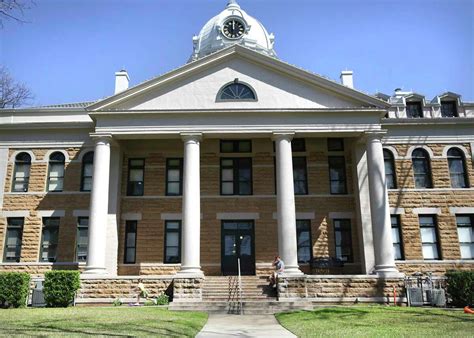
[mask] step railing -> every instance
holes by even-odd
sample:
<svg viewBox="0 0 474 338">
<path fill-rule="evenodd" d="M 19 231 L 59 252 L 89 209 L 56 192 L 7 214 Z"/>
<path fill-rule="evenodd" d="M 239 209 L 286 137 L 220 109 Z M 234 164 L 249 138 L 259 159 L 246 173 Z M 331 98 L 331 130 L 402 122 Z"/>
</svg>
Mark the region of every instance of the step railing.
<svg viewBox="0 0 474 338">
<path fill-rule="evenodd" d="M 238 283 L 239 291 L 240 309 L 240 315 L 244 314 L 243 313 L 242 294 L 242 288 L 241 271 L 240 262 L 240 258 L 238 258 Z"/>
</svg>

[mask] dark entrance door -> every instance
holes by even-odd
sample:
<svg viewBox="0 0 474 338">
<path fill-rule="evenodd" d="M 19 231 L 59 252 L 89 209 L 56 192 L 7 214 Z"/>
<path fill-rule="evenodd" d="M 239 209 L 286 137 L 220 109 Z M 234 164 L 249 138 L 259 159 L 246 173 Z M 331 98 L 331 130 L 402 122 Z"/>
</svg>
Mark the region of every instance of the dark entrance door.
<svg viewBox="0 0 474 338">
<path fill-rule="evenodd" d="M 222 221 L 222 239 L 221 244 L 222 252 L 221 257 L 222 271 L 223 275 L 238 275 L 238 265 L 237 261 L 240 257 L 241 271 L 241 275 L 255 275 L 255 259 L 254 236 L 254 221 Z"/>
</svg>

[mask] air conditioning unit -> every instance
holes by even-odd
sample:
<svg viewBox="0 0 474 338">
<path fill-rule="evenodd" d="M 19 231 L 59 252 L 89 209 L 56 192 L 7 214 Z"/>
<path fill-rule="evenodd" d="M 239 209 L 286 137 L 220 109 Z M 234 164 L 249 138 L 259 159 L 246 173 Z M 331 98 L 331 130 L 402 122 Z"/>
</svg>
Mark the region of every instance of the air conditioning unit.
<svg viewBox="0 0 474 338">
<path fill-rule="evenodd" d="M 446 306 L 446 300 L 445 293 L 443 289 L 433 289 L 431 290 L 427 290 L 427 294 L 426 292 L 428 302 L 433 306 L 442 307 Z"/>
<path fill-rule="evenodd" d="M 423 306 L 423 297 L 422 288 L 418 287 L 410 287 L 408 288 L 407 289 L 408 297 L 410 302 L 410 306 Z"/>
</svg>

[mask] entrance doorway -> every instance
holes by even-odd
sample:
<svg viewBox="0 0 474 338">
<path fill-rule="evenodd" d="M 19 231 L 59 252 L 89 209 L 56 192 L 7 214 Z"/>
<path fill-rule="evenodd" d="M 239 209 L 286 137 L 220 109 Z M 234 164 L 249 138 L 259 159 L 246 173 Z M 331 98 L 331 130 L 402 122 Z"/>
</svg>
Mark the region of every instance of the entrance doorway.
<svg viewBox="0 0 474 338">
<path fill-rule="evenodd" d="M 222 226 L 221 249 L 222 247 L 221 259 L 222 271 L 223 275 L 238 275 L 238 258 L 240 258 L 241 270 L 241 275 L 255 275 L 255 257 L 254 234 L 254 221 L 222 221 Z"/>
</svg>

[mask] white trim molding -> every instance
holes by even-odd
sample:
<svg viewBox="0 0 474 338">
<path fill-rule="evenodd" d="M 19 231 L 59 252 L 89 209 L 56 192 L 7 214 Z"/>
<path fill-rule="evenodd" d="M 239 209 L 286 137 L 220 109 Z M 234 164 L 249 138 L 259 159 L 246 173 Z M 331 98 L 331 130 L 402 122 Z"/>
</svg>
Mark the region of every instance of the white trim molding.
<svg viewBox="0 0 474 338">
<path fill-rule="evenodd" d="M 393 215 L 398 215 L 405 214 L 405 208 L 397 207 L 391 207 L 390 210 L 390 214 Z"/>
<path fill-rule="evenodd" d="M 10 157 L 9 161 L 10 163 L 14 163 L 17 155 L 21 153 L 28 153 L 31 157 L 31 163 L 36 162 L 36 157 L 33 152 L 34 151 L 23 149 L 22 150 L 18 150 L 14 151 Z"/>
<path fill-rule="evenodd" d="M 83 158 L 87 153 L 92 152 L 94 153 L 94 147 L 85 147 L 81 149 L 78 155 L 78 157 L 76 154 L 76 159 L 71 160 L 71 162 L 83 163 L 82 162 Z"/>
<path fill-rule="evenodd" d="M 73 210 L 73 217 L 89 217 L 90 213 L 89 210 Z"/>
<path fill-rule="evenodd" d="M 431 214 L 440 215 L 442 214 L 441 209 L 442 208 L 436 207 L 422 207 L 420 208 L 413 208 L 412 211 L 413 214 L 418 214 L 416 215 L 423 214 Z"/>
<path fill-rule="evenodd" d="M 161 213 L 161 220 L 182 220 L 182 213 Z"/>
<path fill-rule="evenodd" d="M 137 221 L 141 221 L 142 219 L 142 214 L 139 212 L 135 212 L 137 213 L 124 213 L 121 215 L 121 219 L 126 221 L 128 220 Z"/>
<path fill-rule="evenodd" d="M 328 214 L 328 218 L 331 219 L 351 219 L 355 218 L 355 214 L 352 212 L 329 212 Z"/>
<path fill-rule="evenodd" d="M 43 162 L 49 162 L 50 155 L 56 152 L 61 152 L 65 157 L 65 163 L 71 162 L 70 161 L 69 155 L 66 150 L 60 149 L 49 149 L 45 154 L 43 160 Z"/>
<path fill-rule="evenodd" d="M 449 211 L 451 215 L 462 214 L 474 214 L 474 207 L 451 207 L 450 206 Z"/>
<path fill-rule="evenodd" d="M 449 145 L 445 146 L 443 150 L 442 155 L 444 158 L 448 158 L 447 153 L 451 148 L 456 148 L 462 151 L 466 160 L 471 158 L 471 156 L 469 152 L 464 146 L 460 145 L 455 145 Z"/>
<path fill-rule="evenodd" d="M 216 215 L 216 219 L 219 220 L 256 220 L 260 219 L 260 214 L 258 213 L 236 213 L 231 212 L 227 213 L 217 213 Z"/>
<path fill-rule="evenodd" d="M 383 149 L 391 152 L 394 158 L 394 160 L 403 159 L 403 157 L 400 157 L 396 148 L 393 146 L 383 144 Z"/>
<path fill-rule="evenodd" d="M 64 217 L 65 215 L 65 210 L 40 210 L 36 213 L 41 217 Z"/>
<path fill-rule="evenodd" d="M 0 212 L 0 216 L 3 217 L 7 218 L 10 217 L 29 217 L 30 215 L 30 211 L 28 210 L 20 210 L 18 211 L 4 211 Z"/>
<path fill-rule="evenodd" d="M 434 154 L 431 148 L 425 145 L 423 145 L 417 144 L 419 145 L 414 145 L 409 148 L 406 155 L 405 159 L 411 159 L 412 157 L 412 152 L 416 149 L 421 148 L 427 151 L 429 155 L 430 159 L 438 158 L 434 155 Z"/>
</svg>

